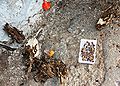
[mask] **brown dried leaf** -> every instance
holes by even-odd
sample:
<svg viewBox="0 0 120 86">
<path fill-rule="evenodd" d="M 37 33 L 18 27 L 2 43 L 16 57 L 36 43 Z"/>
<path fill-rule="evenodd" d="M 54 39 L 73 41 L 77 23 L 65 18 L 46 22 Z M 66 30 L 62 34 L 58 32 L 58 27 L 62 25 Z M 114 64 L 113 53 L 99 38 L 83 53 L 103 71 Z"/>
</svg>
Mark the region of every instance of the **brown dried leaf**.
<svg viewBox="0 0 120 86">
<path fill-rule="evenodd" d="M 12 39 L 15 39 L 17 43 L 21 43 L 25 38 L 26 37 L 22 34 L 21 30 L 20 32 L 17 28 L 11 26 L 7 23 L 6 23 L 3 30 L 9 35 L 10 35 Z"/>
</svg>

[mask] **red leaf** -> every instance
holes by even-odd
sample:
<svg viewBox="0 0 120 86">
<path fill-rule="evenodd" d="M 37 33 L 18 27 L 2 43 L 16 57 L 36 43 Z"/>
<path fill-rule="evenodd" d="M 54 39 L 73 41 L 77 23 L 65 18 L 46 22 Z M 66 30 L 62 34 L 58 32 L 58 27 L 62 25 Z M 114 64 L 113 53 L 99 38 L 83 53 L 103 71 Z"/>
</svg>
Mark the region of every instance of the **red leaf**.
<svg viewBox="0 0 120 86">
<path fill-rule="evenodd" d="M 42 6 L 42 8 L 46 11 L 50 9 L 51 5 L 51 3 L 44 0 Z"/>
</svg>

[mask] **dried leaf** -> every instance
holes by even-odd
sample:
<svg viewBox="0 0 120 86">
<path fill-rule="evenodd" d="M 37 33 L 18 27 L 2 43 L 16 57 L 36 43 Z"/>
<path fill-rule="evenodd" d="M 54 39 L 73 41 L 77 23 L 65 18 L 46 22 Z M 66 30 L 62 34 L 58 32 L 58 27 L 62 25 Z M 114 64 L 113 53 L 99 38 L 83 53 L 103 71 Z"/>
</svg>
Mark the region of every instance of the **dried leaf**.
<svg viewBox="0 0 120 86">
<path fill-rule="evenodd" d="M 3 30 L 9 35 L 10 35 L 12 39 L 15 39 L 17 43 L 21 43 L 25 38 L 26 37 L 22 34 L 21 30 L 20 32 L 17 28 L 11 26 L 7 23 L 6 23 Z"/>
</svg>

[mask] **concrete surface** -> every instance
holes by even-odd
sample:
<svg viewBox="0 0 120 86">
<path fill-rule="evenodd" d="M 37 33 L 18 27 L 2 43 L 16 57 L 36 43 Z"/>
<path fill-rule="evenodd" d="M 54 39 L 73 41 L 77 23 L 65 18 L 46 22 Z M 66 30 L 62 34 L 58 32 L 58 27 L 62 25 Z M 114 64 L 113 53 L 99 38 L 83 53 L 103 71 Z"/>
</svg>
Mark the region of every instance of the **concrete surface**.
<svg viewBox="0 0 120 86">
<path fill-rule="evenodd" d="M 116 81 L 120 80 L 120 29 L 119 27 L 115 27 L 111 28 L 112 27 L 107 26 L 102 30 L 100 31 L 96 30 L 95 26 L 97 21 L 100 16 L 102 10 L 102 6 L 104 6 L 100 3 L 105 3 L 104 0 L 69 0 L 65 1 L 66 5 L 62 11 L 62 13 L 56 12 L 55 13 L 47 12 L 42 15 L 40 20 L 37 20 L 35 25 L 32 26 L 35 27 L 35 30 L 41 28 L 43 24 L 47 24 L 43 28 L 43 29 L 37 38 L 41 47 L 40 46 L 40 51 L 44 49 L 51 49 L 55 50 L 55 56 L 56 58 L 60 58 L 64 61 L 67 66 L 68 70 L 69 69 L 67 78 L 65 79 L 63 84 L 61 86 L 115 86 L 115 81 Z M 25 77 L 25 73 L 24 71 L 25 67 L 22 62 L 21 48 L 13 52 L 7 50 L 3 48 L 0 48 L 0 86 L 60 86 L 59 82 L 59 81 L 55 79 L 51 79 L 46 82 L 45 84 L 41 84 L 40 82 L 35 82 L 31 76 L 28 80 Z M 94 65 L 92 65 L 82 64 L 78 63 L 79 47 L 79 43 L 81 38 L 88 39 L 96 39 L 98 40 L 97 47 L 97 52 L 96 61 Z M 113 1 L 109 0 L 107 0 L 111 2 Z"/>
</svg>

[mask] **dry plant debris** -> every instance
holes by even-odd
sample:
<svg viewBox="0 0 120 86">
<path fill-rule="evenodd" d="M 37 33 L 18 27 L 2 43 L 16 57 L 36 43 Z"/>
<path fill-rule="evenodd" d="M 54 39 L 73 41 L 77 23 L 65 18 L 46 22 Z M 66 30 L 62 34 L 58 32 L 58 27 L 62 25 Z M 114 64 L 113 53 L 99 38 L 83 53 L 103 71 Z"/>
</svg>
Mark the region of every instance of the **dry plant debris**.
<svg viewBox="0 0 120 86">
<path fill-rule="evenodd" d="M 27 72 L 28 73 L 30 73 L 32 69 L 33 62 L 34 60 L 33 59 L 39 55 L 39 49 L 38 40 L 35 38 L 31 38 L 31 40 L 30 38 L 25 46 L 25 53 L 27 56 L 29 62 L 26 64 L 29 65 Z"/>
<path fill-rule="evenodd" d="M 103 29 L 104 27 L 108 25 L 113 26 L 113 25 L 120 26 L 120 5 L 119 7 L 118 3 L 113 3 L 115 4 L 110 5 L 108 8 L 103 11 L 101 16 L 98 21 L 96 25 L 96 28 L 99 30 Z"/>
<path fill-rule="evenodd" d="M 17 48 L 13 48 L 8 45 L 4 44 L 0 42 L 0 47 L 4 48 L 11 51 L 17 50 L 15 49 Z"/>
<path fill-rule="evenodd" d="M 34 38 L 30 38 L 25 46 L 30 48 L 31 49 L 33 50 L 31 52 L 33 53 L 33 57 L 37 57 L 38 56 L 40 51 L 39 52 L 39 47 L 38 40 L 37 39 L 33 37 Z"/>
<path fill-rule="evenodd" d="M 35 81 L 37 82 L 39 81 L 43 83 L 48 79 L 50 78 L 57 77 L 60 79 L 60 83 L 64 82 L 63 81 L 63 78 L 65 78 L 67 74 L 67 70 L 66 65 L 61 61 L 63 60 L 53 58 L 52 56 L 52 58 L 48 55 L 44 53 L 42 55 L 40 59 L 39 59 L 33 56 L 36 55 L 31 51 L 34 51 L 35 47 L 32 48 L 32 49 L 28 46 L 26 47 L 25 48 L 25 52 L 23 53 L 23 57 L 26 58 L 25 63 L 25 64 L 27 67 L 27 73 L 29 72 L 30 74 L 30 72 L 35 75 L 33 75 Z M 54 51 L 50 51 L 48 52 L 52 52 Z"/>
<path fill-rule="evenodd" d="M 17 29 L 17 28 L 12 26 L 7 23 L 6 23 L 3 30 L 9 35 L 10 35 L 13 40 L 16 40 L 17 43 L 21 43 L 25 38 L 25 37 L 22 33 L 22 32 Z"/>
</svg>

